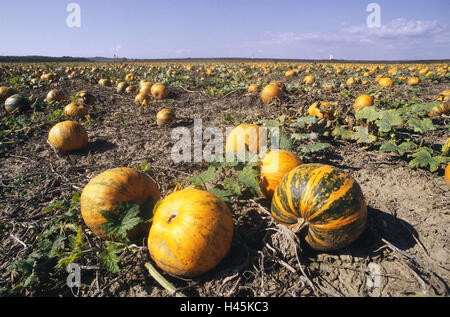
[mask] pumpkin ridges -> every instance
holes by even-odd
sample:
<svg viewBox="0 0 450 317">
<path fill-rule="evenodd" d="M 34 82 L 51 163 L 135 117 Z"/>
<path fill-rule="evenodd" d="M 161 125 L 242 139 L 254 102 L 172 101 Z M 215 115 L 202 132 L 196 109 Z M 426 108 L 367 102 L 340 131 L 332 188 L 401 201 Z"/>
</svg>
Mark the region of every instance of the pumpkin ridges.
<svg viewBox="0 0 450 317">
<path fill-rule="evenodd" d="M 320 164 L 307 164 L 297 167 L 285 176 L 279 185 L 273 198 L 271 210 L 274 220 L 288 226 L 293 230 L 297 228 L 299 223 L 303 223 L 307 228 L 306 240 L 311 247 L 321 250 L 332 250 L 340 248 L 352 242 L 363 232 L 367 217 L 367 208 L 359 184 L 345 173 L 333 166 Z"/>
<path fill-rule="evenodd" d="M 354 220 L 338 228 L 329 229 L 325 230 L 316 226 L 310 225 L 308 229 L 308 234 L 306 238 L 307 241 L 314 249 L 328 251 L 335 250 L 343 247 L 355 241 L 361 234 L 364 230 L 367 219 L 367 207 L 364 201 L 360 201 L 361 205 L 357 208 L 361 210 L 353 216 L 351 220 Z M 334 240 L 333 246 L 331 248 L 329 243 L 326 243 L 325 240 Z"/>
<path fill-rule="evenodd" d="M 314 197 L 311 192 L 314 191 L 319 183 L 323 178 L 326 173 L 330 173 L 332 167 L 328 166 L 321 166 L 318 168 L 310 170 L 311 175 L 309 179 L 305 185 L 302 192 L 302 198 L 300 202 L 300 210 L 302 211 L 301 216 L 304 218 L 309 218 L 311 215 L 312 209 L 315 205 L 311 206 L 311 201 Z"/>
<path fill-rule="evenodd" d="M 308 219 L 310 223 L 314 223 L 314 219 L 318 218 L 322 213 L 327 211 L 327 210 L 335 201 L 340 199 L 343 198 L 354 184 L 354 180 L 352 179 L 347 179 L 344 184 L 344 185 L 340 187 L 337 191 L 332 192 L 328 198 L 324 201 L 322 206 L 312 214 L 308 214 Z"/>
</svg>

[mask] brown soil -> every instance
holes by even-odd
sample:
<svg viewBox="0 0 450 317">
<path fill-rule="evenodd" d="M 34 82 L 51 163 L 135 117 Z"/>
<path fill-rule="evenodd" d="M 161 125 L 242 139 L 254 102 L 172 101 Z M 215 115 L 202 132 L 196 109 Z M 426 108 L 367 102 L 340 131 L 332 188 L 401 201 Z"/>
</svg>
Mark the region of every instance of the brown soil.
<svg viewBox="0 0 450 317">
<path fill-rule="evenodd" d="M 329 141 L 332 145 L 325 154 L 314 157 L 314 161 L 335 165 L 349 172 L 361 186 L 369 208 L 368 226 L 362 236 L 350 246 L 337 252 L 327 253 L 313 251 L 300 240 L 300 245 L 283 228 L 274 224 L 269 213 L 271 203 L 263 198 L 234 200 L 232 204 L 235 224 L 235 234 L 231 250 L 224 260 L 212 271 L 199 278 L 186 280 L 165 276 L 188 296 L 267 296 L 280 297 L 303 296 L 407 296 L 417 294 L 440 295 L 448 296 L 450 277 L 449 189 L 441 172 L 411 169 L 405 161 L 389 155 L 363 149 L 352 142 Z M 16 278 L 9 268 L 11 262 L 31 252 L 37 235 L 49 226 L 52 214 L 42 214 L 43 209 L 63 197 L 71 197 L 73 193 L 82 189 L 92 177 L 107 169 L 119 166 L 135 166 L 146 161 L 150 163 L 152 175 L 160 185 L 163 197 L 171 192 L 178 183 L 187 184 L 186 178 L 206 169 L 206 163 L 189 163 L 173 164 L 169 151 L 176 141 L 171 139 L 171 130 L 158 127 L 155 122 L 156 114 L 161 108 L 172 108 L 178 116 L 177 125 L 192 128 L 194 118 L 203 119 L 203 127 L 216 126 L 224 128 L 232 125 L 221 118 L 221 114 L 231 113 L 236 120 L 253 121 L 265 118 L 276 118 L 282 113 L 293 115 L 299 110 L 304 113 L 308 105 L 322 96 L 313 94 L 289 97 L 288 107 L 273 108 L 263 105 L 258 97 L 246 94 L 212 98 L 198 92 L 189 92 L 182 89 L 172 89 L 169 99 L 151 105 L 144 109 L 138 109 L 133 103 L 134 95 L 118 95 L 113 88 L 106 88 L 88 84 L 80 80 L 58 82 L 52 85 L 70 94 L 85 89 L 93 93 L 100 101 L 91 111 L 92 123 L 86 127 L 90 138 L 87 149 L 64 156 L 57 155 L 46 142 L 49 126 L 45 125 L 32 130 L 21 143 L 0 147 L 1 166 L 0 225 L 1 252 L 0 259 L 0 286 L 9 288 L 15 285 Z M 25 292 L 30 296 L 170 296 L 165 290 L 151 278 L 144 265 L 150 258 L 142 240 L 136 253 L 125 253 L 120 263 L 121 269 L 117 276 L 98 269 L 95 259 L 87 259 L 82 272 L 82 287 L 71 291 L 65 284 L 65 272 L 54 274 L 39 287 Z M 421 88 L 422 98 L 431 102 L 438 92 L 448 88 L 448 83 Z M 430 136 L 438 144 L 442 144 L 446 133 L 444 124 Z M 335 92 L 324 97 L 348 106 L 350 102 Z M 24 92 L 43 99 L 47 90 Z M 98 243 L 97 238 L 87 234 L 86 239 L 93 244 Z M 395 94 L 404 94 L 397 90 Z"/>
</svg>

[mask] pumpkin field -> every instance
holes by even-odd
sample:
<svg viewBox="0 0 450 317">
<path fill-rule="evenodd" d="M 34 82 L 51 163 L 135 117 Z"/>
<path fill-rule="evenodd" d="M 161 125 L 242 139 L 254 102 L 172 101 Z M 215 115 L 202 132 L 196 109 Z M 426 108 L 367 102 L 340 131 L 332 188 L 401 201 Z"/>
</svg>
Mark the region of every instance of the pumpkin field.
<svg viewBox="0 0 450 317">
<path fill-rule="evenodd" d="M 5 63 L 0 65 L 0 296 L 127 297 L 389 297 L 450 296 L 450 65 L 448 61 L 424 63 L 326 62 L 274 60 L 215 60 L 196 60 L 47 63 Z M 208 127 L 220 132 L 223 153 L 243 153 L 244 161 L 196 159 L 195 152 L 208 150 L 213 138 L 207 133 Z M 277 138 L 279 147 L 263 154 L 263 132 Z M 184 152 L 186 160 L 173 159 L 176 151 Z"/>
</svg>

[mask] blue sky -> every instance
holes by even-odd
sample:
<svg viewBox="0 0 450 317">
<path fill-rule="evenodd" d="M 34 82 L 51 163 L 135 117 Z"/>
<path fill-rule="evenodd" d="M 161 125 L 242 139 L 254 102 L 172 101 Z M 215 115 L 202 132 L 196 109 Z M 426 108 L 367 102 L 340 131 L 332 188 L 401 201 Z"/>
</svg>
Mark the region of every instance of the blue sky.
<svg viewBox="0 0 450 317">
<path fill-rule="evenodd" d="M 112 57 L 116 53 L 119 57 L 136 58 L 236 57 L 279 58 L 297 58 L 318 59 L 327 58 L 332 54 L 334 58 L 371 60 L 444 59 L 450 58 L 450 27 L 449 23 L 450 1 L 446 0 L 394 0 L 315 0 L 311 1 L 291 0 L 146 0 L 108 0 L 78 0 L 73 1 L 55 0 L 29 1 L 28 0 L 3 1 L 0 13 L 0 28 L 4 30 L 0 44 L 0 55 L 37 55 L 60 56 L 101 56 Z M 80 5 L 81 28 L 70 28 L 65 21 L 70 13 L 66 11 L 67 5 L 73 2 Z M 381 24 L 379 28 L 368 28 L 366 20 L 371 13 L 366 11 L 367 5 L 374 2 L 380 6 Z"/>
</svg>

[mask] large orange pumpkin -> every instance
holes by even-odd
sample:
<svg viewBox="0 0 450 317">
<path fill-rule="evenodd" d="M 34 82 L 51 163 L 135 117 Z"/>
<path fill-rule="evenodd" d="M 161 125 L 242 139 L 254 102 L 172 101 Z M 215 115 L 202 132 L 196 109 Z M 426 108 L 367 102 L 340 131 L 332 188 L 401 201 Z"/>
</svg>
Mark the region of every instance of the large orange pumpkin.
<svg viewBox="0 0 450 317">
<path fill-rule="evenodd" d="M 249 85 L 249 86 L 247 90 L 250 93 L 257 93 L 259 90 L 259 86 L 256 84 L 253 84 Z"/>
<path fill-rule="evenodd" d="M 267 144 L 267 139 L 264 134 L 266 130 L 255 124 L 240 124 L 231 131 L 226 140 L 225 152 L 240 152 L 246 149 L 253 154 L 259 154 L 260 150 Z"/>
<path fill-rule="evenodd" d="M 186 277 L 193 277 L 201 275 L 214 268 L 223 259 L 230 249 L 233 235 L 233 220 L 230 210 L 224 202 L 209 192 L 192 188 L 173 192 L 163 199 L 156 209 L 148 238 L 149 254 L 159 268 L 172 275 Z"/>
<path fill-rule="evenodd" d="M 261 93 L 261 98 L 264 103 L 268 103 L 273 100 L 276 99 L 281 99 L 282 97 L 282 89 L 277 85 L 273 84 L 269 84 L 264 87 Z"/>
<path fill-rule="evenodd" d="M 287 173 L 279 184 L 272 199 L 271 212 L 274 220 L 289 227 L 295 232 L 299 232 L 302 228 L 307 227 L 305 240 L 313 249 L 325 251 L 329 251 L 345 247 L 355 241 L 364 230 L 367 218 L 367 207 L 359 184 L 345 172 L 338 168 L 323 164 L 303 164 Z"/>
<path fill-rule="evenodd" d="M 104 78 L 100 79 L 98 83 L 100 86 L 107 87 L 111 87 L 112 85 L 112 83 L 110 79 L 108 78 Z"/>
<path fill-rule="evenodd" d="M 309 85 L 313 83 L 314 83 L 315 79 L 316 78 L 312 75 L 308 75 L 303 79 L 303 83 L 306 85 Z"/>
<path fill-rule="evenodd" d="M 158 186 L 154 180 L 147 175 L 132 168 L 122 167 L 116 167 L 103 172 L 90 180 L 83 190 L 80 199 L 81 214 L 85 223 L 93 233 L 106 240 L 107 238 L 102 227 L 106 220 L 99 211 L 113 212 L 115 213 L 120 204 L 124 202 L 135 202 L 139 204 L 141 208 L 141 216 L 145 221 L 151 218 L 154 205 L 160 200 L 160 191 Z M 134 240 L 144 236 L 148 229 L 148 225 L 139 225 L 127 231 L 128 239 Z"/>
<path fill-rule="evenodd" d="M 293 169 L 302 164 L 302 161 L 292 152 L 285 150 L 279 149 L 281 150 L 273 150 L 267 153 L 261 161 L 260 166 L 260 178 L 259 183 L 262 194 L 268 198 L 272 198 L 273 195 L 279 183 L 284 176 Z"/>
<path fill-rule="evenodd" d="M 84 127 L 80 123 L 73 121 L 68 120 L 58 123 L 51 128 L 48 135 L 48 140 L 51 145 L 62 154 L 77 150 L 83 149 L 87 145 L 88 141 L 88 135 Z"/>
</svg>

